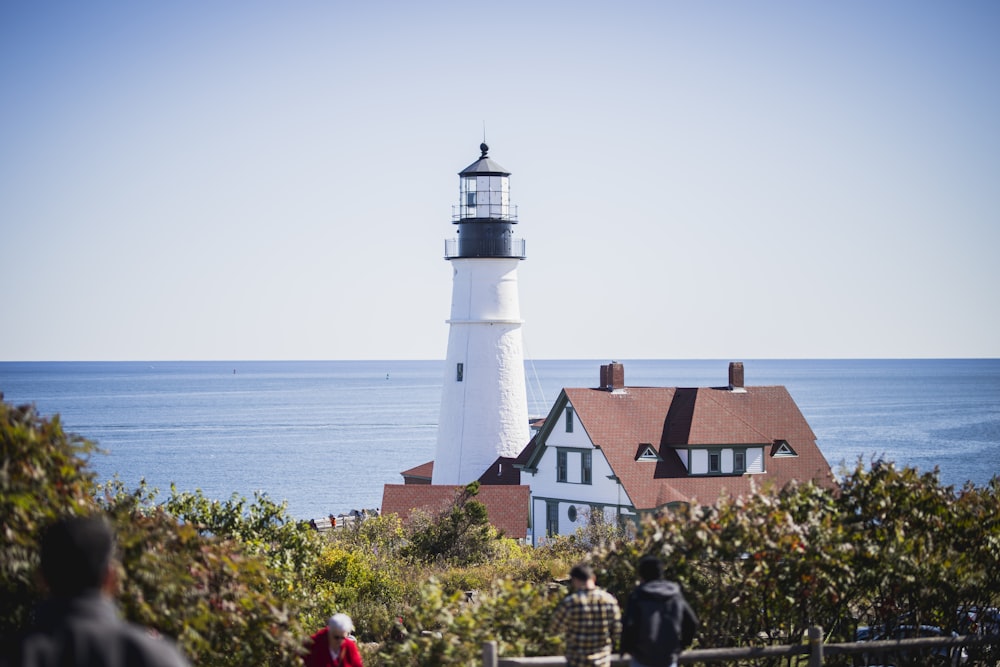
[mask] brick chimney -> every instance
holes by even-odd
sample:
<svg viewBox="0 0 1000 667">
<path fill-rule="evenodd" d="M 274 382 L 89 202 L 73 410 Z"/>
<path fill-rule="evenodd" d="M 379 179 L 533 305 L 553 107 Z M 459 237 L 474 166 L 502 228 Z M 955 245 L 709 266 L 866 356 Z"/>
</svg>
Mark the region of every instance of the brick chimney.
<svg viewBox="0 0 1000 667">
<path fill-rule="evenodd" d="M 600 367 L 600 388 L 609 391 L 621 391 L 625 389 L 624 376 L 624 365 L 613 360 L 611 363 Z"/>
<path fill-rule="evenodd" d="M 730 362 L 728 374 L 729 374 L 729 390 L 736 392 L 745 392 L 744 381 L 744 369 L 743 362 Z"/>
</svg>

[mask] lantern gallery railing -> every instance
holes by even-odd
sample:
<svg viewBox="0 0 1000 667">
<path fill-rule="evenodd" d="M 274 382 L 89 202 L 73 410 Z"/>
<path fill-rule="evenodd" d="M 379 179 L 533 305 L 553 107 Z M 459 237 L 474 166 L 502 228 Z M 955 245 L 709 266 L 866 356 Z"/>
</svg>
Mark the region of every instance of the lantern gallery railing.
<svg viewBox="0 0 1000 667">
<path fill-rule="evenodd" d="M 452 206 L 452 219 L 456 221 L 470 219 L 490 219 L 511 222 L 517 222 L 518 218 L 517 205 L 497 204 L 493 203 L 485 204 L 480 203 L 479 205 L 474 205 L 464 204 Z"/>
</svg>

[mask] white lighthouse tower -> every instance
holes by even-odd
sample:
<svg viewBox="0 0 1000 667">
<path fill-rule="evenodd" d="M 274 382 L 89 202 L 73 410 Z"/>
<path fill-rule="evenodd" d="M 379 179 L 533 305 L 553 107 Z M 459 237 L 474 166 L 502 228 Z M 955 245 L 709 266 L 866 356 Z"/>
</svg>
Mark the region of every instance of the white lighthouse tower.
<svg viewBox="0 0 1000 667">
<path fill-rule="evenodd" d="M 438 433 L 432 477 L 432 484 L 462 485 L 478 479 L 499 456 L 516 457 L 530 439 L 529 432 L 517 274 L 518 263 L 525 258 L 525 241 L 512 233 L 517 222 L 516 208 L 509 203 L 509 172 L 488 157 L 488 145 L 482 143 L 480 158 L 460 173 L 460 202 L 453 216 L 458 238 L 446 240 L 445 257 L 453 267 L 453 286 L 448 343 Z"/>
</svg>

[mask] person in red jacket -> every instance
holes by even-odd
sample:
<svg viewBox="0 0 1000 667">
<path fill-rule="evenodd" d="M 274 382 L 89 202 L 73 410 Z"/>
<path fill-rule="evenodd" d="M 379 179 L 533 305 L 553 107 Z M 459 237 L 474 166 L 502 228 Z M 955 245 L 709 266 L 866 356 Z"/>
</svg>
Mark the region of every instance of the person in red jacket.
<svg viewBox="0 0 1000 667">
<path fill-rule="evenodd" d="M 312 636 L 308 654 L 303 657 L 305 667 L 364 667 L 356 642 L 349 634 L 355 630 L 352 620 L 347 614 L 337 613 L 330 618 L 326 627 L 320 630 Z"/>
</svg>

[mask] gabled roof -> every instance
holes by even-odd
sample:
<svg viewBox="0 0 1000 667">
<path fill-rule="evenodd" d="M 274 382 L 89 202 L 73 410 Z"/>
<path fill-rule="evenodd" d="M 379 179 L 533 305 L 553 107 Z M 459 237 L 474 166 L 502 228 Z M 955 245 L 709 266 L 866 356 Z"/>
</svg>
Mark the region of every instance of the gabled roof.
<svg viewBox="0 0 1000 667">
<path fill-rule="evenodd" d="M 493 463 L 480 477 L 478 481 L 483 485 L 520 485 L 520 470 L 514 466 L 518 459 L 510 457 L 498 457 Z M 406 484 L 430 484 L 433 476 L 434 461 L 430 461 L 400 473 Z"/>
<path fill-rule="evenodd" d="M 478 496 L 474 497 L 485 505 L 490 523 L 510 538 L 524 539 L 527 535 L 527 522 L 529 514 L 530 487 L 515 485 L 480 485 Z M 457 495 L 464 490 L 465 486 L 388 484 L 384 486 L 381 510 L 382 514 L 398 514 L 404 523 L 408 520 L 413 511 L 419 509 L 432 514 L 445 510 L 453 503 Z"/>
<path fill-rule="evenodd" d="M 518 459 L 511 457 L 498 457 L 494 462 L 478 479 L 481 485 L 518 485 L 521 483 L 520 476 L 520 469 L 514 466 Z"/>
<path fill-rule="evenodd" d="M 611 392 L 606 389 L 565 388 L 557 399 L 543 429 L 519 459 L 525 469 L 533 469 L 544 452 L 548 434 L 567 402 L 571 404 L 578 420 L 595 446 L 602 452 L 635 508 L 646 510 L 677 502 L 713 503 L 723 494 L 734 496 L 745 495 L 769 482 L 779 489 L 792 480 L 814 480 L 822 484 L 833 484 L 829 465 L 817 446 L 814 434 L 784 386 L 748 387 L 735 391 L 724 388 L 625 387 Z M 681 457 L 686 457 L 688 448 L 708 446 L 762 446 L 766 457 L 764 473 L 721 476 L 689 475 Z M 772 444 L 778 440 L 785 440 L 798 456 L 772 458 Z M 644 444 L 651 444 L 661 459 L 656 463 L 636 457 Z"/>
<path fill-rule="evenodd" d="M 410 483 L 430 483 L 433 471 L 433 460 L 407 470 L 400 473 L 402 477 Z"/>
</svg>

